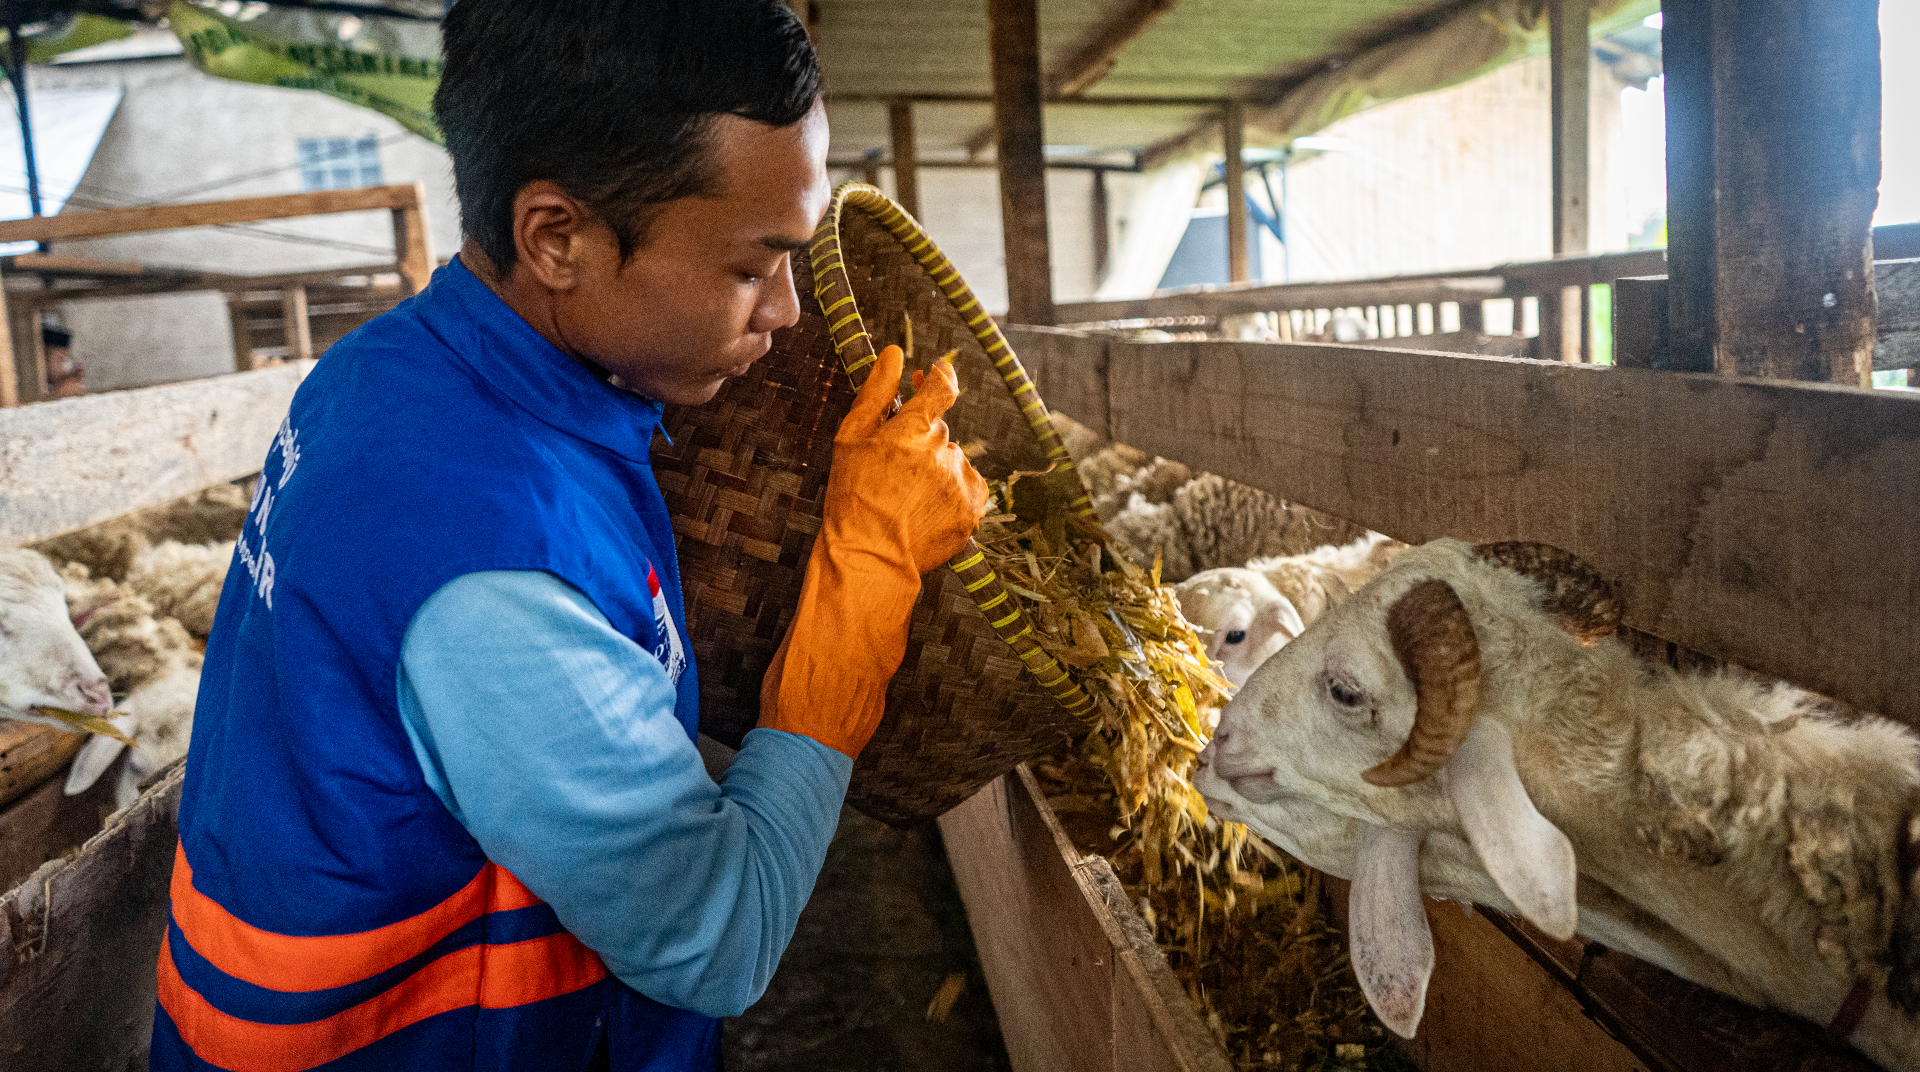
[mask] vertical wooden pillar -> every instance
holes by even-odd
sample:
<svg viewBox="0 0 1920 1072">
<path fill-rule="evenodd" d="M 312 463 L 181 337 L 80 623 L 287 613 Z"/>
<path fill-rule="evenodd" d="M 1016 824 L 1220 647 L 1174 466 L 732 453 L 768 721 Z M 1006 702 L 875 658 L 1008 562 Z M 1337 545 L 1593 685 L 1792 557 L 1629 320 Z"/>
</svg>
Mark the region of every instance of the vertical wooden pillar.
<svg viewBox="0 0 1920 1072">
<path fill-rule="evenodd" d="M 282 310 L 288 360 L 305 360 L 313 357 L 306 289 L 302 286 L 289 286 L 282 293 Z"/>
<path fill-rule="evenodd" d="M 405 290 L 409 295 L 418 293 L 427 286 L 435 266 L 430 246 L 430 241 L 424 207 L 426 196 L 423 184 L 416 183 L 412 204 L 392 210 L 396 260 Z"/>
<path fill-rule="evenodd" d="M 1876 319 L 1870 226 L 1879 184 L 1880 72 L 1877 0 L 1668 0 L 1664 27 L 1668 104 L 1670 323 L 1669 353 L 1673 367 L 1746 376 L 1870 385 Z"/>
<path fill-rule="evenodd" d="M 15 364 L 8 311 L 5 296 L 4 285 L 0 283 L 0 408 L 12 408 L 21 404 L 19 383 Z"/>
<path fill-rule="evenodd" d="M 1227 103 L 1222 113 L 1223 161 L 1227 209 L 1226 221 L 1229 280 L 1235 284 L 1250 280 L 1248 240 L 1248 215 L 1245 186 L 1244 143 L 1244 111 L 1239 101 Z"/>
<path fill-rule="evenodd" d="M 912 102 L 902 100 L 889 103 L 893 166 L 895 179 L 895 200 L 912 216 L 919 219 L 921 211 L 916 143 Z"/>
<path fill-rule="evenodd" d="M 1049 325 L 1055 323 L 1046 201 L 1044 141 L 1037 0 L 988 0 L 995 127 L 1009 301 L 1008 319 L 1014 323 Z"/>
<path fill-rule="evenodd" d="M 1551 119 L 1552 253 L 1556 257 L 1581 255 L 1588 252 L 1590 240 L 1589 184 L 1590 138 L 1590 0 L 1549 0 Z M 1539 295 L 1540 334 L 1539 357 L 1574 362 L 1582 360 L 1581 298 L 1575 288 L 1550 288 Z"/>
<path fill-rule="evenodd" d="M 39 307 L 28 301 L 7 302 L 7 326 L 11 341 L 12 366 L 15 372 L 17 403 L 22 404 L 44 401 L 47 396 L 45 351 Z"/>
<path fill-rule="evenodd" d="M 1092 186 L 1091 193 L 1092 241 L 1094 286 L 1096 290 L 1105 282 L 1110 260 L 1111 211 L 1105 169 L 1096 168 L 1091 171 Z"/>
<path fill-rule="evenodd" d="M 231 337 L 234 351 L 236 371 L 248 371 L 259 367 L 254 356 L 251 332 L 248 325 L 245 306 L 241 294 L 229 293 L 227 297 L 227 307 L 229 312 Z"/>
<path fill-rule="evenodd" d="M 861 165 L 862 171 L 862 182 L 880 189 L 881 183 L 880 162 L 881 150 L 877 149 L 872 149 L 863 154 Z"/>
</svg>

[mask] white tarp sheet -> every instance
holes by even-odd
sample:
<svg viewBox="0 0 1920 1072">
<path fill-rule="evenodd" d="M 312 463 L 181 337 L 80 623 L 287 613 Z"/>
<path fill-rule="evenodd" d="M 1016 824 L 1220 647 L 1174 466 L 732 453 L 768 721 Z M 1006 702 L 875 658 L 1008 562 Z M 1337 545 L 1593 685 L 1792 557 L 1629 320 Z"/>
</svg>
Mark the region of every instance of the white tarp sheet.
<svg viewBox="0 0 1920 1072">
<path fill-rule="evenodd" d="M 121 87 L 90 89 L 29 91 L 28 97 L 41 196 L 41 215 L 58 215 L 79 184 L 123 96 Z M 20 219 L 32 216 L 27 190 L 26 170 L 15 99 L 9 88 L 0 94 L 0 219 Z M 28 252 L 36 248 L 33 242 L 0 244 L 0 256 Z"/>
</svg>

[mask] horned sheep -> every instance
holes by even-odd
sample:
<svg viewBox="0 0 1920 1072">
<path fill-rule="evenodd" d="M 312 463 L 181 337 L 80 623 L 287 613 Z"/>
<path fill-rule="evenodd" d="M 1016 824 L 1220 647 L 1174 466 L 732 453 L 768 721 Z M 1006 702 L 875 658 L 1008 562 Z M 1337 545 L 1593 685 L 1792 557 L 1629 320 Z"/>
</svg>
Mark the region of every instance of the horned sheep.
<svg viewBox="0 0 1920 1072">
<path fill-rule="evenodd" d="M 1684 675 L 1639 661 L 1613 634 L 1620 608 L 1591 569 L 1553 548 L 1437 541 L 1413 550 L 1260 667 L 1225 710 L 1194 783 L 1222 818 L 1242 821 L 1316 865 L 1354 877 L 1350 946 L 1363 989 L 1387 1026 L 1409 1037 L 1420 1020 L 1433 955 L 1419 888 L 1513 908 L 1557 938 L 1580 931 L 1739 998 L 1825 1023 L 1885 1068 L 1920 1069 L 1920 898 L 1912 863 L 1920 846 L 1920 739 L 1873 716 L 1845 718 L 1807 692 L 1721 673 Z"/>
</svg>

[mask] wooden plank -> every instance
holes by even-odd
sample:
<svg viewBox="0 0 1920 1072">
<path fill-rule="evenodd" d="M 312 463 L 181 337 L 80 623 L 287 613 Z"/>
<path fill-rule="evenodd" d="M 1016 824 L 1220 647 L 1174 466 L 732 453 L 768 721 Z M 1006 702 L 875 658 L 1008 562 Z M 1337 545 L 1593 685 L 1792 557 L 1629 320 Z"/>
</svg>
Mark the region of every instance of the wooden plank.
<svg viewBox="0 0 1920 1072">
<path fill-rule="evenodd" d="M 1031 773 L 1023 767 L 996 781 L 938 821 L 965 905 L 1012 1065 L 1019 1072 L 1229 1072 L 1230 1063 L 1185 996 L 1107 862 L 1094 855 L 1083 860 L 1055 819 Z"/>
<path fill-rule="evenodd" d="M 415 183 L 232 200 L 67 213 L 56 216 L 0 221 L 0 242 L 69 240 L 188 227 L 216 225 L 365 210 L 402 208 L 419 202 L 420 188 Z"/>
<path fill-rule="evenodd" d="M 996 134 L 1009 305 L 1008 322 L 1051 326 L 1055 321 L 1051 284 L 1051 265 L 1046 201 L 1043 120 L 1041 101 L 1037 0 L 987 0 Z"/>
<path fill-rule="evenodd" d="M 308 360 L 314 358 L 308 313 L 307 292 L 303 286 L 290 286 L 283 291 L 281 306 L 288 360 Z"/>
<path fill-rule="evenodd" d="M 1920 396 L 1825 386 L 1668 375 L 1648 371 L 1342 346 L 1219 342 L 1143 344 L 1104 340 L 1077 344 L 1089 361 L 1107 360 L 1110 438 L 1341 516 L 1412 543 L 1447 535 L 1476 540 L 1539 539 L 1582 555 L 1612 580 L 1625 600 L 1627 624 L 1704 653 L 1920 726 L 1920 690 L 1913 687 L 1920 651 L 1920 436 Z M 1860 570 L 1854 548 L 1874 548 L 1875 569 Z"/>
<path fill-rule="evenodd" d="M 107 818 L 114 812 L 116 791 L 126 752 L 83 794 L 68 796 L 65 791 L 64 763 L 25 795 L 0 810 L 0 889 L 12 890 L 45 863 L 82 844 L 102 829 Z"/>
<path fill-rule="evenodd" d="M 167 893 L 177 838 L 176 820 L 184 764 L 175 764 L 132 807 L 118 814 L 108 828 L 89 840 L 74 858 L 53 860 L 0 900 L 0 1028 L 9 1072 L 63 1072 L 77 1068 L 145 1069 L 156 997 L 156 963 L 167 920 Z"/>
<path fill-rule="evenodd" d="M 912 103 L 905 101 L 889 102 L 889 119 L 895 183 L 895 201 L 911 216 L 918 219 L 921 214 L 919 183 L 919 170 Z"/>
<path fill-rule="evenodd" d="M 1108 428 L 1108 395 L 1106 350 L 1101 340 L 1065 330 L 1011 324 L 1002 330 L 1050 411 L 1061 413 L 1105 436 Z"/>
<path fill-rule="evenodd" d="M 338 284 L 341 279 L 402 273 L 402 265 L 396 264 L 377 264 L 342 268 L 256 276 L 235 275 L 226 273 L 186 273 L 92 287 L 63 287 L 32 291 L 14 291 L 13 300 L 39 306 L 73 301 L 207 290 L 218 290 L 233 294 L 279 290 L 290 285 Z M 389 289 L 370 284 L 362 290 Z"/>
<path fill-rule="evenodd" d="M 1435 950 L 1435 968 L 1429 984 L 1425 1015 L 1415 1038 L 1406 1045 L 1425 1072 L 1534 1072 L 1545 1067 L 1560 1072 L 1647 1072 L 1632 1052 L 1586 1016 L 1576 998 L 1557 979 L 1519 949 L 1480 913 L 1459 904 L 1427 899 L 1426 907 Z"/>
<path fill-rule="evenodd" d="M 1045 823 L 1023 783 L 1011 775 L 1002 777 L 938 820 L 997 1014 L 1002 1035 L 1015 1072 L 1109 1072 L 1115 1068 L 1109 942 L 1087 905 L 1068 861 L 1078 858 L 1062 835 Z"/>
<path fill-rule="evenodd" d="M 1238 102 L 1231 102 L 1221 111 L 1224 181 L 1227 204 L 1226 224 L 1227 228 L 1228 278 L 1232 283 L 1244 283 L 1250 280 L 1248 237 L 1248 209 L 1246 199 L 1244 151 L 1245 122 L 1243 106 Z"/>
<path fill-rule="evenodd" d="M 84 744 L 86 734 L 64 732 L 51 726 L 0 718 L 0 808 L 29 793 L 65 766 Z"/>
<path fill-rule="evenodd" d="M 424 184 L 416 183 L 411 186 L 412 196 L 393 209 L 394 255 L 402 280 L 403 287 L 410 295 L 425 290 L 435 266 L 432 253 L 425 207 L 426 198 Z"/>
<path fill-rule="evenodd" d="M 117 391 L 0 412 L 0 547 L 31 542 L 68 532 L 256 472 L 298 386 L 314 363 L 290 362 L 267 369 L 137 390 Z"/>
<path fill-rule="evenodd" d="M 1083 325 L 1118 320 L 1196 315 L 1220 316 L 1293 309 L 1344 308 L 1363 304 L 1412 302 L 1477 301 L 1498 297 L 1505 291 L 1506 281 L 1496 274 L 1412 277 L 1346 282 L 1281 284 L 1238 287 L 1194 287 L 1145 298 L 1062 304 L 1056 315 L 1062 325 Z"/>
</svg>

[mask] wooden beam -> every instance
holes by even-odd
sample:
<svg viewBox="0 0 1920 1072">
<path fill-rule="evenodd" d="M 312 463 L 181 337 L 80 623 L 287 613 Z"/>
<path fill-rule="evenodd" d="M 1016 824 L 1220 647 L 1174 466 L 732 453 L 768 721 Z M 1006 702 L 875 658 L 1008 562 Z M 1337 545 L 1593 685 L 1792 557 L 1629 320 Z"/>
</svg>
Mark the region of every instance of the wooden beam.
<svg viewBox="0 0 1920 1072">
<path fill-rule="evenodd" d="M 1709 367 L 1723 374 L 1868 384 L 1876 333 L 1869 230 L 1879 180 L 1880 66 L 1876 0 L 1672 0 L 1665 12 L 1663 43 L 1667 69 L 1671 365 L 1691 370 Z"/>
<path fill-rule="evenodd" d="M 1094 169 L 1091 175 L 1091 186 L 1090 205 L 1092 221 L 1093 283 L 1096 291 L 1105 281 L 1109 267 L 1112 219 L 1106 169 Z"/>
<path fill-rule="evenodd" d="M 917 145 L 914 128 L 913 105 L 906 101 L 889 102 L 889 115 L 895 185 L 894 200 L 911 216 L 918 219 L 921 213 Z"/>
<path fill-rule="evenodd" d="M 1110 438 L 1335 514 L 1412 543 L 1448 535 L 1473 540 L 1525 539 L 1552 543 L 1586 558 L 1618 587 L 1633 628 L 1919 726 L 1920 594 L 1920 397 L 1903 393 L 1356 347 L 1218 342 L 1138 344 L 1056 335 L 1046 343 L 1090 367 L 1105 363 Z M 1877 569 L 1859 569 L 1856 548 L 1872 548 Z M 1015 333 L 1017 352 L 1031 337 Z"/>
<path fill-rule="evenodd" d="M 19 403 L 24 404 L 42 401 L 46 398 L 47 386 L 44 339 L 41 333 L 41 310 L 38 304 L 20 299 L 34 291 L 17 292 L 7 307 L 7 327 L 11 340 Z"/>
<path fill-rule="evenodd" d="M 313 359 L 311 331 L 308 314 L 307 292 L 303 286 L 287 287 L 282 296 L 282 313 L 288 360 L 308 360 Z"/>
<path fill-rule="evenodd" d="M 1043 95 L 1043 103 L 1049 107 L 1096 108 L 1151 108 L 1216 109 L 1228 99 L 1220 96 L 1115 94 L 1102 94 L 1098 96 L 1077 96 Z M 946 93 L 930 92 L 902 94 L 855 93 L 827 93 L 824 99 L 828 106 L 846 104 L 884 104 L 899 100 L 928 105 L 967 105 L 992 104 L 992 94 L 974 93 Z"/>
<path fill-rule="evenodd" d="M 1556 257 L 1586 254 L 1589 247 L 1589 182 L 1590 8 L 1591 0 L 1549 0 L 1550 80 L 1552 162 L 1551 166 L 1553 253 Z"/>
<path fill-rule="evenodd" d="M 1235 283 L 1244 283 L 1250 280 L 1248 240 L 1248 213 L 1245 184 L 1244 141 L 1245 127 L 1243 106 L 1235 101 L 1223 108 L 1221 122 L 1222 130 L 1224 181 L 1227 204 L 1226 222 L 1229 281 Z"/>
<path fill-rule="evenodd" d="M 90 395 L 53 406 L 29 406 L 0 411 L 0 442 L 8 445 L 0 460 L 0 548 L 46 539 L 257 472 L 297 387 L 314 363 L 290 362 L 267 369 L 150 388 Z"/>
<path fill-rule="evenodd" d="M 881 188 L 881 163 L 880 150 L 874 149 L 863 155 L 860 161 L 861 181 L 870 186 Z"/>
<path fill-rule="evenodd" d="M 1010 323 L 1049 325 L 1054 321 L 1046 198 L 1043 117 L 1041 105 L 1037 0 L 988 0 L 988 12 L 996 131 Z"/>
<path fill-rule="evenodd" d="M 72 287 L 14 291 L 11 296 L 13 301 L 34 305 L 44 305 L 71 301 L 205 290 L 221 290 L 231 294 L 279 290 L 291 285 L 333 284 L 344 278 L 395 274 L 402 275 L 401 288 L 409 295 L 416 292 L 406 280 L 406 270 L 418 271 L 421 265 L 378 264 L 371 265 L 256 276 L 237 275 L 225 273 L 202 273 L 184 278 L 164 278 L 113 283 L 95 287 Z M 366 288 L 369 292 L 384 289 L 370 283 Z"/>
<path fill-rule="evenodd" d="M 411 196 L 392 208 L 394 255 L 403 283 L 410 295 L 425 290 L 435 267 L 424 205 L 426 198 L 424 184 L 417 183 L 407 188 L 412 191 Z"/>
<path fill-rule="evenodd" d="M 0 222 L 0 242 L 69 240 L 188 227 L 218 225 L 363 210 L 406 208 L 420 204 L 420 185 L 394 185 L 233 200 L 93 211 Z"/>
<path fill-rule="evenodd" d="M 226 301 L 230 322 L 230 329 L 235 361 L 235 370 L 242 372 L 250 371 L 260 367 L 255 358 L 251 331 L 247 316 L 246 304 L 238 295 L 229 294 Z"/>
<path fill-rule="evenodd" d="M 1102 79 L 1111 70 L 1123 48 L 1142 34 L 1159 18 L 1174 7 L 1178 0 L 1131 0 L 1114 7 L 1107 18 L 1099 23 L 1048 66 L 1046 82 L 1049 94 L 1068 97 L 1081 93 Z"/>
</svg>

